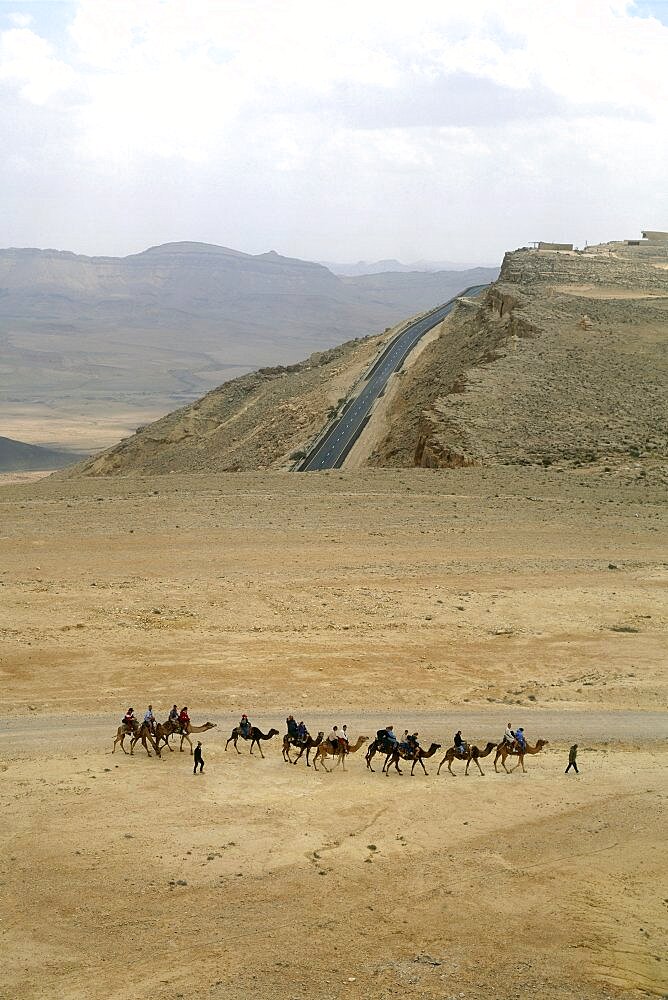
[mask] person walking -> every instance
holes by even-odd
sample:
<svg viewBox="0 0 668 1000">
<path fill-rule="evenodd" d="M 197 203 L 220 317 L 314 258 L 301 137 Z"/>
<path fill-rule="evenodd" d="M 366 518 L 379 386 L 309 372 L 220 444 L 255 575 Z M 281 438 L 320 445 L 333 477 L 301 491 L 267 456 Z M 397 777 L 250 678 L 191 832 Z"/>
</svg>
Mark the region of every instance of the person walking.
<svg viewBox="0 0 668 1000">
<path fill-rule="evenodd" d="M 577 774 L 580 774 L 577 766 L 576 760 L 578 745 L 574 743 L 571 747 L 569 751 L 569 758 L 568 765 L 565 771 L 566 775 L 568 772 L 572 766 Z"/>
<path fill-rule="evenodd" d="M 204 763 L 202 753 L 202 745 L 200 741 L 198 741 L 194 753 L 194 764 L 193 773 L 196 774 L 197 773 L 197 769 L 198 765 L 200 769 L 200 773 L 203 773 L 203 769 Z"/>
</svg>

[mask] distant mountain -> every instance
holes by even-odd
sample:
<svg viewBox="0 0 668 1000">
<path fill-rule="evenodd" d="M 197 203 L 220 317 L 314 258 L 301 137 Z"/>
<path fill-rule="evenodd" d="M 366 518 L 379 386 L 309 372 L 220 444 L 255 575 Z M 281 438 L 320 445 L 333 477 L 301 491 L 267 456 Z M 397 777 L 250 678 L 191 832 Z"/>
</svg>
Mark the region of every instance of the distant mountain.
<svg viewBox="0 0 668 1000">
<path fill-rule="evenodd" d="M 0 436 L 0 472 L 31 471 L 43 471 L 59 469 L 80 461 L 82 457 L 80 453 L 63 452 L 29 444 Z"/>
<path fill-rule="evenodd" d="M 0 420 L 28 409 L 46 422 L 62 415 L 70 422 L 73 413 L 91 429 L 113 413 L 113 426 L 129 429 L 187 402 L 231 378 L 265 365 L 292 363 L 315 351 L 384 329 L 401 320 L 443 302 L 466 285 L 494 279 L 497 270 L 382 275 L 375 278 L 337 276 L 321 264 L 284 257 L 273 251 L 253 256 L 221 246 L 187 242 L 162 245 L 123 258 L 82 256 L 60 250 L 0 249 Z"/>
<path fill-rule="evenodd" d="M 385 259 L 377 261 L 359 261 L 355 263 L 325 262 L 319 262 L 337 276 L 359 276 L 386 273 L 426 272 L 447 271 L 462 271 L 484 266 L 479 264 L 467 263 L 460 263 L 449 261 L 435 261 L 421 260 L 413 263 L 405 264 L 395 259 Z"/>
</svg>

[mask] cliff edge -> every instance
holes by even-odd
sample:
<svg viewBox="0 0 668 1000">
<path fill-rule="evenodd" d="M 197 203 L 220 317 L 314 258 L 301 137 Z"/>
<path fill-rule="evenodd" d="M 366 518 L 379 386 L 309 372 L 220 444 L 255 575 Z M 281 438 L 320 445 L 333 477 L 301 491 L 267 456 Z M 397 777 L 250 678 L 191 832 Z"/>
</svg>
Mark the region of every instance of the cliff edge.
<svg viewBox="0 0 668 1000">
<path fill-rule="evenodd" d="M 596 464 L 611 468 L 639 460 L 661 465 L 667 456 L 668 370 L 668 271 L 663 268 L 604 255 L 521 250 L 506 254 L 499 280 L 477 301 L 463 301 L 438 335 L 398 379 L 382 422 L 387 431 L 369 447 L 368 464 L 376 466 L 456 467 L 487 464 L 580 466 Z"/>
</svg>

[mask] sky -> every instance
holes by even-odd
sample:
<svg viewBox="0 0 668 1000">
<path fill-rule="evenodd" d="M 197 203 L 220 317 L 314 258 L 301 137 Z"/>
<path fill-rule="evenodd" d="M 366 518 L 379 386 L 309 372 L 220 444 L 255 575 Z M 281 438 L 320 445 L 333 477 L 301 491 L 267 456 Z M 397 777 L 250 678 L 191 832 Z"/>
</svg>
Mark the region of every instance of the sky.
<svg viewBox="0 0 668 1000">
<path fill-rule="evenodd" d="M 49 247 L 93 255 L 127 255 L 161 243 L 184 240 L 214 243 L 250 253 L 276 252 L 311 260 L 451 260 L 495 265 L 506 251 L 538 239 L 583 244 L 639 236 L 642 229 L 668 229 L 668 0 L 304 0 L 0 0 L 0 246 Z"/>
</svg>

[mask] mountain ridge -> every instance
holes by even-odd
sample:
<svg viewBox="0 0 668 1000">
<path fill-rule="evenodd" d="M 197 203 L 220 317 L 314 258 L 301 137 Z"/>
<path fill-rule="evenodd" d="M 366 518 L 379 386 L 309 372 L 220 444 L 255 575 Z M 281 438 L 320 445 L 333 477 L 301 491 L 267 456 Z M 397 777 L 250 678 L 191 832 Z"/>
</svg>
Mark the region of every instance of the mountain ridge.
<svg viewBox="0 0 668 1000">
<path fill-rule="evenodd" d="M 160 245 L 123 258 L 78 256 L 68 251 L 15 248 L 0 250 L 0 428 L 16 439 L 43 439 L 42 428 L 54 429 L 53 444 L 78 446 L 76 421 L 87 429 L 86 448 L 105 447 L 136 427 L 193 400 L 244 370 L 297 362 L 313 352 L 384 330 L 411 315 L 447 300 L 464 285 L 497 273 L 489 270 L 473 272 L 471 282 L 460 272 L 348 278 L 337 277 L 320 264 L 282 256 L 275 251 L 252 255 L 218 246 L 184 241 Z"/>
<path fill-rule="evenodd" d="M 668 439 L 656 422 L 656 412 L 668 411 L 665 347 L 668 324 L 668 273 L 660 268 L 594 255 L 581 256 L 539 251 L 516 251 L 505 256 L 500 279 L 476 300 L 463 299 L 444 323 L 424 338 L 389 384 L 344 466 L 455 468 L 477 465 L 598 466 L 618 476 L 665 475 Z M 361 378 L 400 326 L 383 334 L 344 343 L 297 364 L 264 369 L 229 382 L 73 470 L 72 474 L 98 475 L 248 471 L 291 468 L 356 391 Z"/>
</svg>

